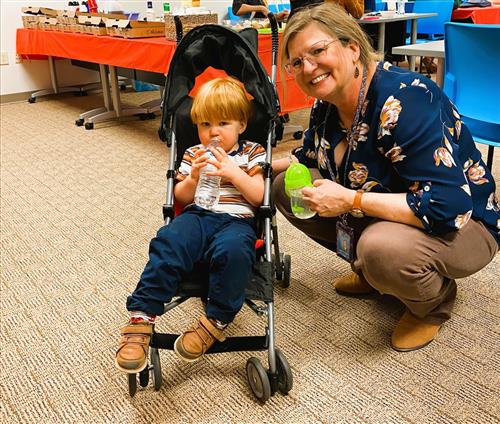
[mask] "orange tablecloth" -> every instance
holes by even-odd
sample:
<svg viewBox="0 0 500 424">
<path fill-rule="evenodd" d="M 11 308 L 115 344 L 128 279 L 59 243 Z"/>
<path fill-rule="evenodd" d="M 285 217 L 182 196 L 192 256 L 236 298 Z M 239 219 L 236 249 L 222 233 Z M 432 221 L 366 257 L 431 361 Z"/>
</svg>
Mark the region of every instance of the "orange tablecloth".
<svg viewBox="0 0 500 424">
<path fill-rule="evenodd" d="M 452 15 L 452 21 L 461 20 L 469 19 L 470 17 L 475 24 L 500 24 L 500 6 L 490 6 L 488 7 L 482 7 L 460 8 L 453 10 Z"/>
<path fill-rule="evenodd" d="M 80 60 L 95 63 L 135 69 L 166 74 L 175 49 L 175 42 L 162 38 L 127 39 L 115 37 L 30 29 L 18 29 L 16 37 L 16 50 L 19 55 L 32 58 L 37 55 L 42 55 Z M 313 103 L 300 90 L 293 79 L 287 76 L 285 94 L 283 92 L 283 85 L 278 71 L 277 80 L 277 89 L 280 97 L 282 113 L 285 113 L 308 107 Z M 272 52 L 270 35 L 259 35 L 259 43 L 258 54 L 269 75 L 271 71 L 271 56 Z"/>
</svg>

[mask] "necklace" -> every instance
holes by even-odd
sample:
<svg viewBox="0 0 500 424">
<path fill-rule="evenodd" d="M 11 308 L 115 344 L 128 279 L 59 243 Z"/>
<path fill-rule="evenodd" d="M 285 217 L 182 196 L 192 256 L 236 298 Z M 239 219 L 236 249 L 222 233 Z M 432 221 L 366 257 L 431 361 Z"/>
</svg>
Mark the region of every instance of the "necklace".
<svg viewBox="0 0 500 424">
<path fill-rule="evenodd" d="M 356 131 L 355 130 L 359 123 L 361 115 L 361 111 L 366 90 L 367 74 L 367 68 L 364 66 L 363 71 L 362 81 L 358 97 L 354 118 L 351 125 L 351 129 L 346 131 L 346 138 L 348 142 L 348 149 L 346 153 L 343 180 L 343 186 L 346 187 L 347 170 Z M 334 160 L 335 171 L 333 170 L 329 159 L 327 155 L 325 155 L 326 164 L 332 180 L 339 182 L 340 175 L 338 167 Z M 329 103 L 325 116 L 324 125 L 322 133 L 322 139 L 325 140 L 326 125 L 330 114 L 332 105 Z"/>
</svg>

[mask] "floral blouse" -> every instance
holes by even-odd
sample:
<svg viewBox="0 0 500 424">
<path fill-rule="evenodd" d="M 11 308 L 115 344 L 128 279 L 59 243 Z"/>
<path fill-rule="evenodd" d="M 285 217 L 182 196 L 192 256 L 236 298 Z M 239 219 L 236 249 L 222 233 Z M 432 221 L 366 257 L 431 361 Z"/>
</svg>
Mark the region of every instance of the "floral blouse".
<svg viewBox="0 0 500 424">
<path fill-rule="evenodd" d="M 481 158 L 468 129 L 463 123 L 455 107 L 436 84 L 424 76 L 393 66 L 387 62 L 380 62 L 369 87 L 361 112 L 359 123 L 355 129 L 351 151 L 347 150 L 338 171 L 334 159 L 334 149 L 347 133 L 340 125 L 337 109 L 326 102 L 317 100 L 312 109 L 309 128 L 305 133 L 304 145 L 294 151 L 299 161 L 310 167 L 318 168 L 324 178 L 332 179 L 349 188 L 377 192 L 405 193 L 408 205 L 423 224 L 427 232 L 438 235 L 459 229 L 471 219 L 483 222 L 500 244 L 500 212 L 495 192 L 495 181 Z"/>
</svg>

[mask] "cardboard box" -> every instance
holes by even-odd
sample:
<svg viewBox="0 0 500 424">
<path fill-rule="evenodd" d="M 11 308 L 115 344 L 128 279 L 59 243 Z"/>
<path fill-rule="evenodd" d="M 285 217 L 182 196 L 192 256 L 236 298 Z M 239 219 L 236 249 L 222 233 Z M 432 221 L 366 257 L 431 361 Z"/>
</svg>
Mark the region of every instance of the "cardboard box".
<svg viewBox="0 0 500 424">
<path fill-rule="evenodd" d="M 104 19 L 102 20 L 111 19 L 128 19 L 128 15 L 117 13 L 107 13 L 109 14 L 103 13 L 96 13 L 80 12 L 76 12 L 77 17 L 81 16 L 94 17 L 100 17 Z"/>
<path fill-rule="evenodd" d="M 38 16 L 30 15 L 23 15 L 22 18 L 24 28 L 29 28 L 34 29 L 38 28 L 39 20 L 38 21 Z"/>
<path fill-rule="evenodd" d="M 77 22 L 76 11 L 72 10 L 57 10 L 57 17 L 59 24 L 65 25 L 69 25 L 74 24 Z"/>
<path fill-rule="evenodd" d="M 107 35 L 107 30 L 105 26 L 105 19 L 101 16 L 96 16 L 96 14 L 82 14 L 78 16 L 79 32 L 88 34 L 101 35 Z"/>
<path fill-rule="evenodd" d="M 54 17 L 58 16 L 57 15 L 57 11 L 58 10 L 49 8 L 41 7 L 34 7 L 31 6 L 27 7 L 23 7 L 22 9 L 22 13 L 34 15 L 44 15 Z"/>
<path fill-rule="evenodd" d="M 158 37 L 162 37 L 164 34 L 164 23 L 159 21 L 136 21 L 125 19 L 108 19 L 106 21 L 106 25 L 109 35 L 127 38 L 137 38 Z"/>
<path fill-rule="evenodd" d="M 53 17 L 42 15 L 38 17 L 39 21 L 38 24 L 38 28 L 46 30 L 58 30 L 58 22 L 56 17 Z"/>
</svg>

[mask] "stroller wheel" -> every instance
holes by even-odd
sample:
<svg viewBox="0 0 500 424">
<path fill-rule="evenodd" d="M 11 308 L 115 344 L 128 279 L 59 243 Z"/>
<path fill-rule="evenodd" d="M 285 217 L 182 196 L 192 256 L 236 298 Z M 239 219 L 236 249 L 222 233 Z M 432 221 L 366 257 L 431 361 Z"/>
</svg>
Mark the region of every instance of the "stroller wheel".
<svg viewBox="0 0 500 424">
<path fill-rule="evenodd" d="M 127 374 L 128 382 L 129 395 L 132 397 L 134 396 L 137 390 L 137 381 L 136 374 Z"/>
<path fill-rule="evenodd" d="M 150 358 L 152 366 L 153 384 L 155 391 L 159 391 L 162 385 L 162 376 L 160 359 L 159 352 L 158 348 L 150 348 Z"/>
<path fill-rule="evenodd" d="M 271 394 L 271 388 L 269 378 L 265 369 L 258 358 L 252 357 L 248 359 L 246 365 L 246 369 L 247 379 L 252 390 L 252 391 L 259 401 L 264 403 L 270 398 Z"/>
<path fill-rule="evenodd" d="M 285 356 L 280 349 L 275 350 L 276 355 L 276 359 L 278 376 L 278 388 L 280 392 L 286 395 L 292 389 L 293 385 L 293 377 L 291 369 Z"/>
<path fill-rule="evenodd" d="M 149 372 L 150 370 L 148 365 L 146 368 L 139 373 L 139 383 L 141 387 L 147 387 L 149 383 Z"/>
<path fill-rule="evenodd" d="M 286 253 L 283 257 L 283 275 L 282 286 L 285 288 L 289 287 L 290 283 L 291 273 L 291 256 L 287 254 Z"/>
</svg>

